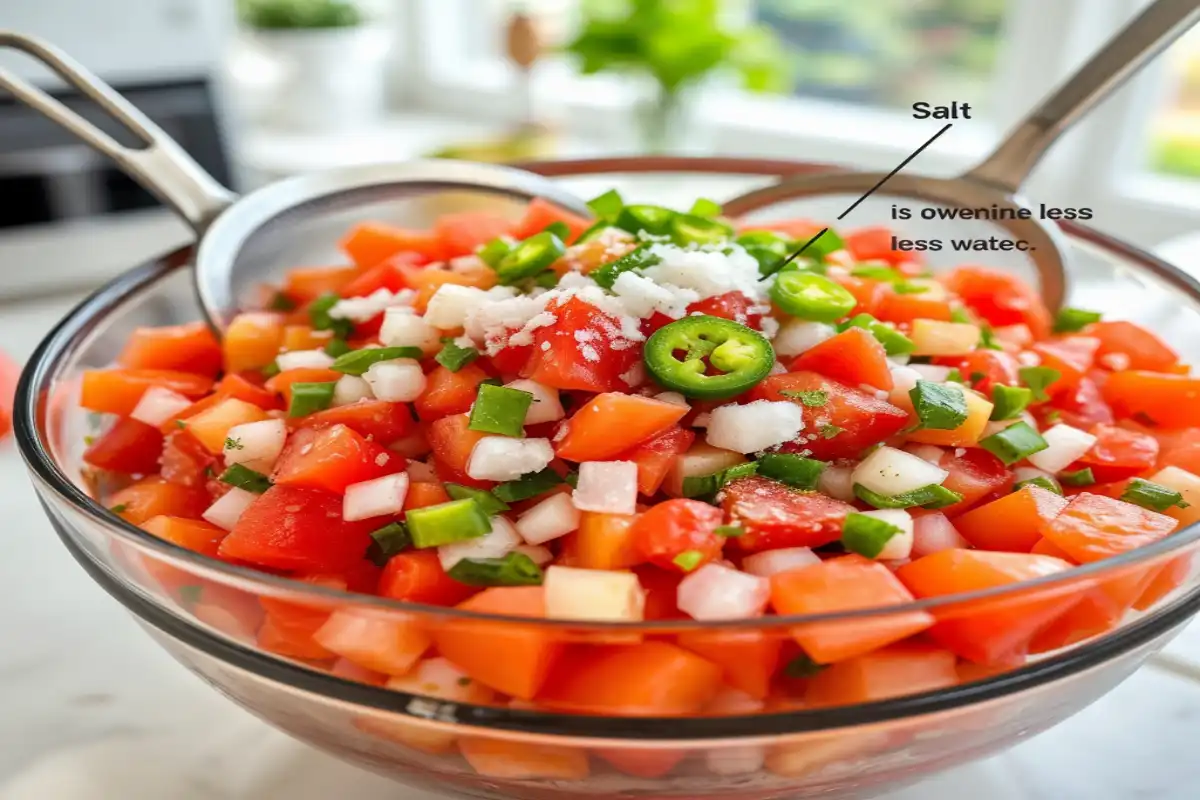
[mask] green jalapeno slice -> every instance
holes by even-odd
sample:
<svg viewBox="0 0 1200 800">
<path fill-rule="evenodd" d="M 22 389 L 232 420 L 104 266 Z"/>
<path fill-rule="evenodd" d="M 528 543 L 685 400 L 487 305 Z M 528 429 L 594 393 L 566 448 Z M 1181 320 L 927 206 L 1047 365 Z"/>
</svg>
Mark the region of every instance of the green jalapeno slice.
<svg viewBox="0 0 1200 800">
<path fill-rule="evenodd" d="M 647 370 L 660 385 L 691 398 L 704 399 L 722 399 L 740 394 L 752 388 L 768 375 L 775 361 L 774 352 L 768 340 L 757 331 L 735 322 L 717 317 L 701 315 L 685 317 L 660 328 L 646 341 L 643 357 Z"/>
</svg>

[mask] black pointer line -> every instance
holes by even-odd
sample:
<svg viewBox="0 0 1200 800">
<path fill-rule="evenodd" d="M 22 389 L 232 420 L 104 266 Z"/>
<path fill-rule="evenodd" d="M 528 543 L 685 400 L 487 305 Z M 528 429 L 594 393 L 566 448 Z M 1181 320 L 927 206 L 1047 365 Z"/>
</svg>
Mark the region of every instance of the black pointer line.
<svg viewBox="0 0 1200 800">
<path fill-rule="evenodd" d="M 859 198 L 836 218 L 841 221 L 860 204 L 926 149 L 937 139 L 952 127 L 952 123 L 948 123 L 907 157 L 896 167 Z M 783 261 L 775 266 L 759 280 L 765 280 L 784 268 L 828 232 L 829 228 L 825 227 L 817 233 Z"/>
</svg>

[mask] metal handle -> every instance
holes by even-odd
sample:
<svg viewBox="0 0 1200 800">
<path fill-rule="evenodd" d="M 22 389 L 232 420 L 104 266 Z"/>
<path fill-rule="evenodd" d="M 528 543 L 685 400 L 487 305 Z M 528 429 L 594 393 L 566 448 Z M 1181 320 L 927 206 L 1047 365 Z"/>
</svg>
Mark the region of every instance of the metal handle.
<svg viewBox="0 0 1200 800">
<path fill-rule="evenodd" d="M 993 153 L 962 177 L 988 183 L 1009 193 L 1015 193 L 1046 152 L 1062 133 L 1188 30 L 1200 16 L 1200 3 L 1196 0 L 1156 0 L 1112 38 L 1069 79 L 1032 111 L 996 148 Z"/>
<path fill-rule="evenodd" d="M 98 151 L 112 158 L 125 173 L 173 209 L 199 233 L 222 211 L 236 199 L 236 195 L 217 182 L 159 127 L 98 77 L 53 46 L 37 38 L 0 30 L 0 46 L 22 51 L 50 68 L 65 81 L 88 97 L 143 144 L 141 148 L 126 147 L 48 93 L 0 67 L 0 85 L 17 99 L 58 124 Z"/>
</svg>

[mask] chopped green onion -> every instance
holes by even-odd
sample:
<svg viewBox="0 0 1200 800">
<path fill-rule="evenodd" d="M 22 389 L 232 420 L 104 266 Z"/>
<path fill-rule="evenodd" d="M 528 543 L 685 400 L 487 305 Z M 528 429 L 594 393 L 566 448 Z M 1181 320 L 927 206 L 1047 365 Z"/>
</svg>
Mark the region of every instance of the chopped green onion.
<svg viewBox="0 0 1200 800">
<path fill-rule="evenodd" d="M 239 464 L 232 464 L 222 473 L 219 479 L 223 483 L 257 494 L 261 494 L 267 491 L 273 485 L 268 476 Z"/>
<path fill-rule="evenodd" d="M 452 372 L 457 372 L 477 359 L 480 354 L 475 348 L 458 346 L 453 340 L 445 340 L 443 348 L 435 358 L 437 362 Z"/>
<path fill-rule="evenodd" d="M 1049 445 L 1039 433 L 1025 422 L 1018 422 L 980 441 L 978 445 L 998 457 L 1007 467 L 1031 455 L 1046 449 Z"/>
<path fill-rule="evenodd" d="M 677 213 L 661 206 L 649 205 L 625 205 L 617 216 L 615 223 L 617 227 L 634 234 L 644 231 L 648 234 L 656 236 L 668 235 L 671 231 L 671 224 Z"/>
<path fill-rule="evenodd" d="M 1063 307 L 1056 315 L 1053 326 L 1053 333 L 1065 333 L 1078 332 L 1090 324 L 1100 321 L 1102 313 L 1069 307 Z"/>
<path fill-rule="evenodd" d="M 413 546 L 424 549 L 480 537 L 491 532 L 491 524 L 487 515 L 476 501 L 470 499 L 462 499 L 431 506 L 408 510 L 406 519 Z"/>
<path fill-rule="evenodd" d="M 326 354 L 336 359 L 341 356 L 352 351 L 350 346 L 343 338 L 333 338 L 327 343 L 323 349 Z"/>
<path fill-rule="evenodd" d="M 562 240 L 552 232 L 543 231 L 517 244 L 500 260 L 495 268 L 501 285 L 510 285 L 535 276 L 548 268 L 565 253 L 565 246 Z"/>
<path fill-rule="evenodd" d="M 687 550 L 677 555 L 672 562 L 685 572 L 691 572 L 696 569 L 704 558 L 704 554 L 696 550 Z"/>
<path fill-rule="evenodd" d="M 332 404 L 336 382 L 299 382 L 291 385 L 291 399 L 287 415 L 292 418 L 302 417 L 327 408 Z"/>
<path fill-rule="evenodd" d="M 331 317 L 329 312 L 342 298 L 334 292 L 329 292 L 322 295 L 312 302 L 309 307 L 309 317 L 314 330 L 332 330 L 336 337 L 346 339 L 352 335 L 354 330 L 354 324 L 351 320 Z"/>
<path fill-rule="evenodd" d="M 860 513 L 850 512 L 844 521 L 841 541 L 844 547 L 849 551 L 874 559 L 883 551 L 889 540 L 903 532 L 899 527 L 883 520 Z"/>
<path fill-rule="evenodd" d="M 1018 374 L 1021 380 L 1033 393 L 1033 401 L 1040 402 L 1048 400 L 1049 396 L 1046 389 L 1061 377 L 1061 372 L 1052 368 L 1040 367 L 1023 367 L 1018 370 Z"/>
<path fill-rule="evenodd" d="M 950 506 L 962 500 L 963 496 L 939 484 L 932 484 L 901 494 L 890 496 L 881 495 L 868 489 L 860 484 L 855 484 L 853 488 L 856 497 L 877 509 L 901 509 L 921 506 L 928 509 L 938 509 Z"/>
<path fill-rule="evenodd" d="M 695 243 L 699 245 L 714 244 L 727 240 L 732 237 L 734 232 L 732 227 L 726 223 L 715 219 L 687 214 L 679 214 L 674 217 L 671 223 L 672 239 L 677 245 L 684 246 Z"/>
<path fill-rule="evenodd" d="M 791 399 L 799 400 L 801 404 L 807 407 L 822 407 L 826 405 L 828 401 L 828 393 L 821 390 L 811 390 L 799 391 L 783 390 L 778 393 L 784 397 Z"/>
<path fill-rule="evenodd" d="M 769 292 L 771 299 L 786 313 L 796 318 L 821 322 L 832 322 L 846 315 L 856 306 L 857 300 L 846 288 L 824 276 L 805 272 L 785 270 L 778 275 Z"/>
<path fill-rule="evenodd" d="M 1185 501 L 1181 493 L 1162 485 L 1139 478 L 1133 478 L 1120 497 L 1122 501 L 1132 503 L 1156 512 L 1164 512 L 1173 507 L 1188 508 L 1190 504 Z"/>
<path fill-rule="evenodd" d="M 1028 407 L 1033 397 L 1033 392 L 1030 388 L 1009 386 L 997 383 L 993 388 L 992 398 L 994 406 L 990 419 L 995 421 L 1015 419 Z"/>
<path fill-rule="evenodd" d="M 1090 467 L 1070 472 L 1060 472 L 1058 478 L 1062 484 L 1074 487 L 1082 487 L 1092 485 L 1096 483 L 1092 469 Z"/>
<path fill-rule="evenodd" d="M 267 306 L 267 310 L 285 312 L 296 310 L 297 305 L 292 299 L 282 292 L 275 292 Z"/>
<path fill-rule="evenodd" d="M 818 478 L 827 465 L 825 462 L 792 454 L 766 453 L 757 459 L 757 474 L 803 490 L 812 490 L 816 488 Z"/>
<path fill-rule="evenodd" d="M 826 668 L 828 665 L 819 664 L 806 654 L 801 653 L 790 660 L 784 668 L 783 672 L 787 677 L 797 679 L 812 678 Z"/>
<path fill-rule="evenodd" d="M 846 431 L 846 429 L 836 425 L 830 424 L 825 424 L 820 427 L 819 432 L 824 439 L 831 439 Z"/>
<path fill-rule="evenodd" d="M 128 509 L 128 504 L 123 503 L 112 506 L 109 510 L 116 514 L 120 514 L 124 512 Z"/>
<path fill-rule="evenodd" d="M 890 326 L 878 320 L 871 315 L 866 313 L 857 315 L 849 320 L 844 324 L 843 329 L 851 327 L 863 328 L 872 334 L 884 347 L 886 355 L 897 356 L 911 354 L 915 349 L 915 344 L 909 337 Z"/>
<path fill-rule="evenodd" d="M 929 291 L 930 287 L 923 285 L 916 284 L 906 281 L 901 281 L 893 284 L 892 288 L 895 293 L 899 295 L 904 295 L 921 294 Z"/>
<path fill-rule="evenodd" d="M 1014 484 L 1013 491 L 1017 491 L 1026 486 L 1035 486 L 1059 495 L 1063 494 L 1062 488 L 1052 477 L 1044 476 L 1038 476 Z"/>
<path fill-rule="evenodd" d="M 685 498 L 712 498 L 726 483 L 739 478 L 755 475 L 758 465 L 754 462 L 747 462 L 729 467 L 707 475 L 685 477 L 682 483 L 682 493 Z"/>
<path fill-rule="evenodd" d="M 179 587 L 178 592 L 180 604 L 190 610 L 202 600 L 204 585 L 188 584 Z"/>
<path fill-rule="evenodd" d="M 908 392 L 912 401 L 922 429 L 943 430 L 954 430 L 966 421 L 968 414 L 964 391 L 960 388 L 918 379 L 915 387 Z"/>
<path fill-rule="evenodd" d="M 281 372 L 281 369 L 276 361 L 273 361 L 261 369 L 261 373 L 264 378 L 269 378 L 273 377 Z"/>
<path fill-rule="evenodd" d="M 965 384 L 966 382 L 963 377 L 960 370 L 957 368 L 951 368 L 947 374 L 946 379 L 947 381 Z"/>
<path fill-rule="evenodd" d="M 736 538 L 744 535 L 746 531 L 742 526 L 736 525 L 721 525 L 713 529 L 714 534 L 727 538 Z"/>
<path fill-rule="evenodd" d="M 692 215 L 703 217 L 716 217 L 721 215 L 722 211 L 722 205 L 710 199 L 704 198 L 698 198 L 693 204 L 689 212 Z"/>
<path fill-rule="evenodd" d="M 876 280 L 884 281 L 893 283 L 904 280 L 904 276 L 892 267 L 868 265 L 853 267 L 850 274 L 855 277 L 861 277 Z"/>
<path fill-rule="evenodd" d="M 542 230 L 553 234 L 565 243 L 570 238 L 571 234 L 570 228 L 565 222 L 559 221 L 553 221 Z"/>
<path fill-rule="evenodd" d="M 511 552 L 500 558 L 466 558 L 459 561 L 447 571 L 448 576 L 461 583 L 473 586 L 534 586 L 543 584 L 544 576 L 541 568 L 523 553 Z"/>
<path fill-rule="evenodd" d="M 964 324 L 976 324 L 977 320 L 964 308 L 960 306 L 956 306 L 951 309 L 951 321 Z"/>
<path fill-rule="evenodd" d="M 616 189 L 611 189 L 588 201 L 587 206 L 600 221 L 614 222 L 620 214 L 625 205 L 624 200 Z"/>
<path fill-rule="evenodd" d="M 616 230 L 607 220 L 599 220 L 581 233 L 575 240 L 575 244 L 579 244 L 587 242 L 599 237 L 605 231 L 611 229 Z"/>
<path fill-rule="evenodd" d="M 507 503 L 515 503 L 535 497 L 551 490 L 563 483 L 565 479 L 553 470 L 548 467 L 538 472 L 525 474 L 516 480 L 502 483 L 492 489 L 491 494 L 501 501 Z"/>
<path fill-rule="evenodd" d="M 597 284 L 606 289 L 611 289 L 621 273 L 632 270 L 639 269 L 655 265 L 661 261 L 660 257 L 650 252 L 648 245 L 641 245 L 620 258 L 594 270 L 588 274 Z"/>
<path fill-rule="evenodd" d="M 476 255 L 488 266 L 494 269 L 498 266 L 502 259 L 511 251 L 513 244 L 508 240 L 501 237 L 493 240 L 485 245 L 481 246 Z"/>
<path fill-rule="evenodd" d="M 486 515 L 490 517 L 510 509 L 509 505 L 488 491 L 474 488 L 455 483 L 446 483 L 445 488 L 450 497 L 455 500 L 468 499 L 474 500 Z"/>
<path fill-rule="evenodd" d="M 372 541 L 368 549 L 368 557 L 378 566 L 384 566 L 394 556 L 412 545 L 412 540 L 406 527 L 402 522 L 394 521 L 374 531 L 370 534 Z"/>
<path fill-rule="evenodd" d="M 529 392 L 506 387 L 480 383 L 477 396 L 470 415 L 468 429 L 483 432 L 515 437 L 522 437 L 525 417 L 533 401 L 533 395 Z"/>
<path fill-rule="evenodd" d="M 412 359 L 421 359 L 425 355 L 419 347 L 405 346 L 396 347 L 365 348 L 348 352 L 336 358 L 330 369 L 349 375 L 360 376 L 367 372 L 370 367 L 376 363 L 403 358 Z"/>
<path fill-rule="evenodd" d="M 983 324 L 980 328 L 980 333 L 979 348 L 984 349 L 999 350 L 1003 349 L 996 339 L 992 327 Z"/>
<path fill-rule="evenodd" d="M 547 289 L 556 287 L 559 281 L 559 276 L 551 270 L 547 270 L 531 279 L 533 286 Z M 531 290 L 528 289 L 522 289 L 527 293 Z"/>
<path fill-rule="evenodd" d="M 752 231 L 739 235 L 734 242 L 744 248 L 748 254 L 755 258 L 759 265 L 761 275 L 768 276 L 775 272 L 778 264 L 790 254 L 790 245 L 787 239 L 771 231 Z"/>
<path fill-rule="evenodd" d="M 846 245 L 844 239 L 833 229 L 829 228 L 817 239 L 810 244 L 804 251 L 804 256 L 811 258 L 817 262 L 821 262 L 831 253 L 845 249 Z M 805 243 L 801 241 L 793 242 L 793 247 L 797 247 Z"/>
</svg>

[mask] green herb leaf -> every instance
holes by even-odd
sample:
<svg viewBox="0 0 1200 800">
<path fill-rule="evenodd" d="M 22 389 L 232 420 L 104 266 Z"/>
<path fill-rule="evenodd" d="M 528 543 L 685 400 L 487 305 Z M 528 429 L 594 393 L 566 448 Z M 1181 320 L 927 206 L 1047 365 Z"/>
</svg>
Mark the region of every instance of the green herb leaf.
<svg viewBox="0 0 1200 800">
<path fill-rule="evenodd" d="M 477 359 L 480 354 L 475 348 L 458 346 L 453 340 L 444 340 L 444 346 L 435 358 L 437 362 L 452 372 L 457 372 Z"/>
<path fill-rule="evenodd" d="M 843 330 L 852 327 L 863 328 L 872 334 L 883 346 L 886 354 L 890 356 L 901 356 L 911 354 L 915 349 L 915 345 L 911 339 L 891 326 L 878 320 L 869 314 L 862 313 L 855 316 L 841 326 Z"/>
<path fill-rule="evenodd" d="M 335 371 L 350 375 L 360 376 L 366 373 L 373 364 L 398 359 L 420 359 L 424 357 L 423 351 L 417 347 L 405 346 L 397 347 L 365 348 L 348 352 L 336 358 L 330 368 Z"/>
<path fill-rule="evenodd" d="M 509 505 L 488 491 L 465 486 L 455 483 L 446 483 L 444 488 L 452 499 L 471 499 L 475 501 L 487 516 L 491 517 L 510 509 Z"/>
<path fill-rule="evenodd" d="M 826 462 L 793 454 L 773 453 L 764 453 L 757 460 L 757 474 L 803 490 L 812 490 L 816 488 L 818 479 L 827 465 Z"/>
<path fill-rule="evenodd" d="M 446 572 L 451 578 L 467 585 L 491 587 L 500 586 L 534 586 L 543 584 L 544 576 L 541 568 L 523 553 L 511 552 L 500 558 L 467 558 L 459 561 Z"/>
<path fill-rule="evenodd" d="M 224 483 L 257 494 L 261 494 L 267 491 L 273 485 L 268 476 L 239 464 L 232 464 L 221 475 L 219 480 Z"/>
<path fill-rule="evenodd" d="M 1018 373 L 1020 380 L 1033 392 L 1033 400 L 1037 402 L 1043 402 L 1049 399 L 1047 388 L 1061 378 L 1061 372 L 1053 368 L 1037 366 L 1039 367 L 1025 367 L 1019 368 Z"/>
<path fill-rule="evenodd" d="M 822 407 L 828 403 L 828 393 L 821 390 L 793 391 L 789 390 L 783 390 L 778 393 L 784 397 L 791 399 L 799 400 L 801 404 L 807 407 Z"/>
<path fill-rule="evenodd" d="M 1003 349 L 996 339 L 992 327 L 983 324 L 980 328 L 980 336 L 979 347 L 983 349 L 999 350 Z"/>
<path fill-rule="evenodd" d="M 831 424 L 825 424 L 820 427 L 819 432 L 824 439 L 830 439 L 834 438 L 845 431 L 845 429 L 839 426 Z"/>
<path fill-rule="evenodd" d="M 338 338 L 333 338 L 327 343 L 323 349 L 326 354 L 336 359 L 341 356 L 352 351 L 351 347 L 344 339 Z"/>
<path fill-rule="evenodd" d="M 611 289 L 621 273 L 633 270 L 649 267 L 657 264 L 661 261 L 660 257 L 650 252 L 648 245 L 642 245 L 631 251 L 617 260 L 601 266 L 588 274 L 597 284 L 606 289 Z"/>
<path fill-rule="evenodd" d="M 227 451 L 232 450 L 243 450 L 244 446 L 240 440 L 229 437 L 227 437 L 222 448 Z"/>
<path fill-rule="evenodd" d="M 309 317 L 313 328 L 317 330 L 331 330 L 337 338 L 349 339 L 354 332 L 354 324 L 350 319 L 334 318 L 328 312 L 342 299 L 336 293 L 330 292 L 320 296 L 309 305 Z"/>
<path fill-rule="evenodd" d="M 959 427 L 967 419 L 968 413 L 964 392 L 961 388 L 919 379 L 909 394 L 922 429 L 943 430 L 952 430 Z"/>
<path fill-rule="evenodd" d="M 501 501 L 507 503 L 515 503 L 535 497 L 549 491 L 564 482 L 563 477 L 548 467 L 540 471 L 523 475 L 515 481 L 502 483 L 492 489 L 491 494 Z"/>
<path fill-rule="evenodd" d="M 884 520 L 861 513 L 850 512 L 843 523 L 841 542 L 848 551 L 873 559 L 878 556 L 893 537 L 902 533 L 901 528 Z"/>
<path fill-rule="evenodd" d="M 1102 317 L 1102 313 L 1064 306 L 1056 315 L 1053 326 L 1053 333 L 1066 333 L 1077 332 L 1091 324 L 1100 321 Z"/>
<path fill-rule="evenodd" d="M 1164 512 L 1173 507 L 1188 508 L 1190 504 L 1185 501 L 1181 493 L 1162 485 L 1139 478 L 1133 478 L 1120 497 L 1121 501 L 1129 502 L 1159 513 Z"/>
</svg>

